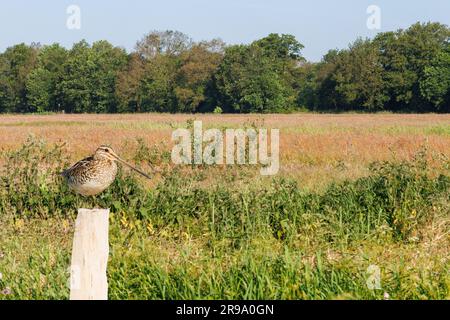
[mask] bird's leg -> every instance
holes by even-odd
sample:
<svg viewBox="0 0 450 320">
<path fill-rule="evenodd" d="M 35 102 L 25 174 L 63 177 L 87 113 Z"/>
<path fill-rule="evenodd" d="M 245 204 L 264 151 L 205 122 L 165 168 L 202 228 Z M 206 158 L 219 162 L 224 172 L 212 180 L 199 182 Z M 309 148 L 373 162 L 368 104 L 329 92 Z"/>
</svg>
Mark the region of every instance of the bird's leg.
<svg viewBox="0 0 450 320">
<path fill-rule="evenodd" d="M 98 208 L 97 204 L 97 200 L 96 202 L 97 198 L 94 196 L 96 195 L 92 195 L 91 197 L 94 208 L 92 209 L 98 209 L 97 206 Z"/>
<path fill-rule="evenodd" d="M 78 210 L 80 207 L 81 209 L 82 201 L 81 197 L 77 194 L 75 197 L 76 210 Z"/>
<path fill-rule="evenodd" d="M 89 203 L 88 199 L 83 196 L 77 194 L 76 197 L 75 201 L 76 207 L 77 212 L 79 208 L 89 208 Z"/>
</svg>

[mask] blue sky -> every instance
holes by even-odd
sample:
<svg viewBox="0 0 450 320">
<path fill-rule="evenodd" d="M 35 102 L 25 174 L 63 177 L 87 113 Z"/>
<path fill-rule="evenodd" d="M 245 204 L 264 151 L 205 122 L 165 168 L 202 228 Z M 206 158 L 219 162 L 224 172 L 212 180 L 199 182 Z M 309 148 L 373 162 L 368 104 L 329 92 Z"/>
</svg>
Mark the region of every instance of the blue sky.
<svg viewBox="0 0 450 320">
<path fill-rule="evenodd" d="M 20 0 L 0 0 L 0 50 L 21 42 L 39 42 L 43 44 L 58 42 L 67 47 L 84 38 L 90 42 L 102 39 L 131 50 L 144 33 L 153 30 L 180 30 L 196 40 L 210 39 L 218 36 L 228 43 L 248 43 L 272 32 L 293 34 L 305 47 L 303 54 L 308 60 L 317 61 L 331 48 L 343 48 L 358 37 L 372 37 L 378 32 L 405 28 L 417 21 L 436 21 L 450 25 L 450 0 L 430 0 L 424 1 L 408 0 L 343 0 L 339 1 L 325 0 L 298 1 L 292 0 L 226 0 L 221 1 L 207 0 L 162 0 L 158 1 L 146 0 L 70 0 L 42 0 L 38 1 Z M 66 26 L 67 15 L 66 10 L 70 4 L 78 5 L 81 10 L 81 30 L 69 30 Z M 368 5 L 378 5 L 381 10 L 381 30 L 369 30 L 365 24 L 369 16 L 366 12 Z"/>
</svg>

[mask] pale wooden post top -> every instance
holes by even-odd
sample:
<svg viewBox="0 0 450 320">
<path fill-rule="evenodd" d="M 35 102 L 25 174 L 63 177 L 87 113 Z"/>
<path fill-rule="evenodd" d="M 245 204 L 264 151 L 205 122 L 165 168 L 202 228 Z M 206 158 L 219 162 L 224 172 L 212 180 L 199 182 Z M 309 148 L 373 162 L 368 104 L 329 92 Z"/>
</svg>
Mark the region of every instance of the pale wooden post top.
<svg viewBox="0 0 450 320">
<path fill-rule="evenodd" d="M 76 220 L 72 254 L 70 284 L 70 300 L 107 300 L 108 296 L 108 288 L 106 272 L 109 252 L 109 243 L 108 239 L 109 225 L 109 209 L 79 209 L 77 218 Z"/>
</svg>

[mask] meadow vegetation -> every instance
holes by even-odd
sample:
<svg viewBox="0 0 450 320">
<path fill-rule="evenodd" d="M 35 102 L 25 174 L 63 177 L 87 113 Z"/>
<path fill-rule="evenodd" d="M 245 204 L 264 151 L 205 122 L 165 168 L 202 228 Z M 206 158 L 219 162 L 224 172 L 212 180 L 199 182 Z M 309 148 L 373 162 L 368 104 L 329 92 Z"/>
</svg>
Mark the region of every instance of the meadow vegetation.
<svg viewBox="0 0 450 320">
<path fill-rule="evenodd" d="M 110 254 L 108 274 L 110 299 L 384 299 L 450 299 L 449 247 L 450 243 L 450 176 L 448 122 L 443 115 L 432 121 L 421 121 L 426 117 L 396 116 L 398 126 L 386 124 L 389 115 L 366 116 L 348 115 L 331 119 L 324 116 L 308 115 L 309 127 L 298 124 L 301 115 L 290 122 L 269 115 L 258 121 L 272 127 L 283 121 L 281 136 L 288 135 L 281 147 L 282 172 L 278 176 L 261 178 L 253 167 L 199 166 L 173 167 L 170 163 L 170 143 L 154 144 L 145 139 L 128 141 L 127 130 L 146 130 L 162 141 L 161 132 L 170 132 L 169 128 L 190 125 L 184 117 L 156 116 L 155 122 L 132 121 L 125 116 L 107 120 L 93 116 L 79 116 L 77 126 L 51 116 L 28 119 L 5 117 L 0 129 L 7 136 L 25 128 L 39 135 L 49 128 L 65 130 L 59 141 L 50 135 L 42 134 L 44 140 L 33 137 L 14 140 L 15 145 L 4 143 L 0 156 L 0 299 L 68 299 L 68 273 L 76 207 L 111 207 Z M 124 134 L 120 153 L 149 171 L 148 161 L 163 171 L 150 185 L 127 170 L 122 170 L 112 187 L 96 198 L 82 198 L 69 191 L 58 174 L 80 156 L 72 152 L 69 136 L 97 130 L 98 134 L 83 142 L 88 146 L 108 136 L 109 125 Z M 374 150 L 366 146 L 363 152 L 351 153 L 347 150 L 326 152 L 336 142 L 328 137 L 347 133 L 357 147 L 376 137 L 385 144 Z M 209 116 L 205 120 L 206 126 L 235 126 L 239 124 L 257 125 L 254 117 L 248 122 L 236 117 L 220 118 Z M 372 290 L 367 284 L 371 264 L 380 267 L 382 288 Z M 320 139 L 322 144 L 308 155 L 295 150 L 294 140 L 312 147 Z M 359 172 L 324 178 L 323 171 L 350 172 L 361 168 Z M 309 167 L 316 169 L 309 179 L 297 172 Z M 360 117 L 358 122 L 338 123 L 345 118 Z M 407 135 L 423 137 L 421 141 L 407 140 Z M 397 155 L 384 150 L 396 145 Z M 318 178 L 324 181 L 314 186 Z"/>
</svg>

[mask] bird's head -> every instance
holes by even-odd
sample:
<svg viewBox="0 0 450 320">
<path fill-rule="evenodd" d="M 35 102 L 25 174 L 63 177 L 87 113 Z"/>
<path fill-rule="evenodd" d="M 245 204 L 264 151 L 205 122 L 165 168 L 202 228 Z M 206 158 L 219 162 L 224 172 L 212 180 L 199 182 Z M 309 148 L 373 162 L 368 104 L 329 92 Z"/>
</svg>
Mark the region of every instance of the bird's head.
<svg viewBox="0 0 450 320">
<path fill-rule="evenodd" d="M 97 149 L 95 153 L 95 157 L 102 158 L 106 158 L 113 161 L 120 161 L 120 159 L 116 154 L 112 148 L 108 146 L 103 145 L 98 148 Z"/>
<path fill-rule="evenodd" d="M 119 162 L 125 165 L 139 173 L 145 177 L 149 179 L 151 179 L 151 177 L 150 176 L 139 169 L 136 168 L 122 159 L 114 152 L 112 148 L 108 146 L 103 145 L 98 148 L 97 149 L 94 156 L 96 158 L 105 158 L 110 160 Z"/>
</svg>

